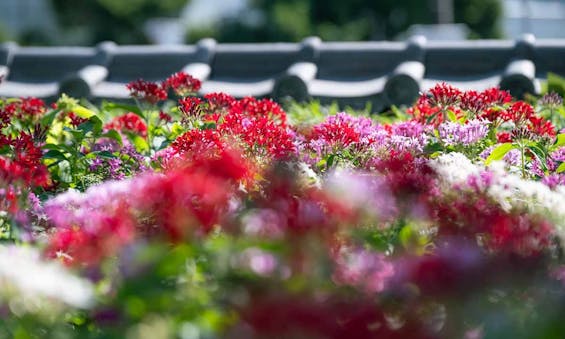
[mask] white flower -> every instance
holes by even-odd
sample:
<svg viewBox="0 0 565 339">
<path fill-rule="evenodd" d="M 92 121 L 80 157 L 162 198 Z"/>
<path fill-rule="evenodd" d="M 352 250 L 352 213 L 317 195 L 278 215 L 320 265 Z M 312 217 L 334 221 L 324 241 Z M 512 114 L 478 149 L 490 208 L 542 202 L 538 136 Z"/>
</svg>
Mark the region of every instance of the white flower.
<svg viewBox="0 0 565 339">
<path fill-rule="evenodd" d="M 87 308 L 91 306 L 93 302 L 93 287 L 91 283 L 83 279 L 77 277 L 68 272 L 63 266 L 56 262 L 49 262 L 41 259 L 38 252 L 34 249 L 14 246 L 0 246 L 0 296 L 7 291 L 13 291 L 27 298 L 39 299 L 44 298 L 59 301 L 68 305 L 79 308 Z"/>
<path fill-rule="evenodd" d="M 446 180 L 448 183 L 453 184 L 466 182 L 468 177 L 471 175 L 476 175 L 480 173 L 481 169 L 480 167 L 474 164 L 464 155 L 460 153 L 454 152 L 453 153 L 443 154 L 430 162 L 431 167 L 437 172 L 441 179 Z"/>
<path fill-rule="evenodd" d="M 519 175 L 507 172 L 503 161 L 495 161 L 488 168 L 491 178 L 490 184 L 483 188 L 491 199 L 500 205 L 502 209 L 509 212 L 513 209 L 529 213 L 535 213 L 551 220 L 555 226 L 557 234 L 565 240 L 565 209 L 562 205 L 565 201 L 565 187 L 561 186 L 553 190 L 541 182 L 523 179 Z M 488 170 L 483 166 L 474 164 L 461 153 L 450 153 L 443 155 L 432 161 L 431 165 L 439 175 L 440 180 L 444 181 L 444 189 L 452 189 L 453 185 L 466 185 L 470 175 L 477 176 Z"/>
</svg>

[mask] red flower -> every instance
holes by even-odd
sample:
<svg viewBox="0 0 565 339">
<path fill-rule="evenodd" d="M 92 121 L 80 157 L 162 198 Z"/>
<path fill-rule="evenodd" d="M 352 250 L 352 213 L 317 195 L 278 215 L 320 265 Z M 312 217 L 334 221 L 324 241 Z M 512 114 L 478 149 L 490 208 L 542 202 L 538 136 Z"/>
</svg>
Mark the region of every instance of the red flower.
<svg viewBox="0 0 565 339">
<path fill-rule="evenodd" d="M 508 132 L 500 132 L 496 135 L 498 143 L 505 143 L 512 142 L 512 134 Z"/>
<path fill-rule="evenodd" d="M 159 120 L 163 122 L 167 123 L 172 121 L 172 117 L 168 114 L 162 111 L 160 111 L 159 114 Z"/>
<path fill-rule="evenodd" d="M 225 93 L 209 93 L 204 96 L 204 97 L 208 102 L 211 110 L 213 111 L 221 109 L 228 109 L 236 100 L 235 98 Z"/>
<path fill-rule="evenodd" d="M 73 112 L 69 112 L 68 115 L 71 121 L 71 126 L 72 124 L 75 128 L 76 127 L 87 121 L 88 121 L 88 119 L 79 117 Z"/>
<path fill-rule="evenodd" d="M 529 119 L 528 129 L 532 132 L 540 136 L 548 136 L 553 137 L 557 134 L 555 128 L 551 122 L 544 119 L 544 118 L 537 116 L 531 116 Z"/>
<path fill-rule="evenodd" d="M 440 112 L 440 107 L 432 106 L 427 96 L 422 95 L 418 100 L 415 106 L 408 109 L 407 113 L 412 116 L 414 120 L 423 124 L 427 124 L 430 123 L 437 126 L 443 121 L 443 116 Z"/>
<path fill-rule="evenodd" d="M 128 243 L 134 238 L 135 224 L 129 215 L 122 213 L 122 214 L 109 216 L 101 215 L 96 215 L 96 228 L 91 228 L 75 226 L 59 229 L 50 239 L 49 245 L 46 251 L 48 257 L 55 258 L 60 258 L 66 265 L 85 265 L 90 266 L 98 264 L 102 259 L 116 254 L 124 245 Z"/>
<path fill-rule="evenodd" d="M 137 114 L 130 112 L 123 115 L 113 118 L 109 123 L 105 125 L 105 129 L 114 129 L 118 131 L 125 131 L 134 133 L 138 134 L 143 137 L 147 137 L 147 126 L 143 120 Z"/>
<path fill-rule="evenodd" d="M 172 75 L 168 78 L 162 83 L 162 87 L 166 90 L 170 88 L 179 96 L 187 96 L 196 93 L 201 87 L 201 81 L 195 78 L 190 75 L 183 72 L 179 72 Z"/>
<path fill-rule="evenodd" d="M 224 149 L 225 146 L 218 131 L 210 129 L 202 130 L 196 129 L 192 129 L 179 136 L 171 145 L 176 154 L 183 154 L 193 152 L 193 153 L 197 150 L 201 152 L 204 150 L 211 150 L 214 152 L 218 152 Z"/>
<path fill-rule="evenodd" d="M 13 148 L 13 158 L 11 159 L 0 157 L 0 180 L 9 185 L 17 183 L 22 183 L 29 186 L 38 187 L 36 186 L 45 187 L 49 184 L 49 175 L 46 167 L 41 163 L 42 153 L 41 149 L 34 144 L 32 136 L 28 134 L 22 133 L 19 137 L 9 142 Z"/>
<path fill-rule="evenodd" d="M 25 116 L 36 116 L 43 115 L 46 111 L 46 107 L 44 101 L 40 99 L 31 97 L 32 98 L 22 98 L 20 104 L 21 114 Z"/>
<path fill-rule="evenodd" d="M 435 106 L 439 106 L 445 108 L 451 106 L 460 101 L 462 93 L 459 89 L 445 83 L 440 83 L 433 87 L 430 91 L 431 96 L 430 100 L 431 104 Z"/>
<path fill-rule="evenodd" d="M 246 97 L 240 100 L 232 102 L 230 109 L 232 113 L 241 114 L 252 117 L 265 117 L 281 125 L 286 125 L 286 114 L 280 105 L 269 99 L 265 99 L 259 100 L 252 97 Z"/>
<path fill-rule="evenodd" d="M 532 117 L 535 113 L 533 107 L 527 103 L 521 101 L 516 102 L 506 110 L 500 112 L 500 118 L 504 121 L 510 121 L 514 122 L 517 126 L 524 123 Z"/>
<path fill-rule="evenodd" d="M 167 100 L 167 94 L 165 90 L 158 84 L 153 82 L 146 81 L 142 79 L 138 80 L 134 81 L 127 84 L 126 87 L 130 92 L 130 96 L 139 100 L 145 101 L 151 104 L 155 104 L 160 101 Z"/>
<path fill-rule="evenodd" d="M 489 105 L 497 105 L 501 106 L 512 101 L 512 98 L 509 92 L 495 87 L 496 88 L 485 89 L 481 94 L 481 98 Z"/>
<path fill-rule="evenodd" d="M 179 108 L 183 114 L 187 117 L 198 117 L 204 112 L 203 107 L 203 102 L 200 98 L 192 97 L 185 97 L 178 100 Z"/>
<path fill-rule="evenodd" d="M 307 141 L 312 141 L 313 140 L 320 141 L 334 149 L 351 146 L 350 145 L 359 143 L 360 139 L 360 134 L 354 125 L 353 120 L 342 118 L 342 115 L 336 115 L 319 124 L 314 126 L 311 132 L 307 137 Z"/>
</svg>

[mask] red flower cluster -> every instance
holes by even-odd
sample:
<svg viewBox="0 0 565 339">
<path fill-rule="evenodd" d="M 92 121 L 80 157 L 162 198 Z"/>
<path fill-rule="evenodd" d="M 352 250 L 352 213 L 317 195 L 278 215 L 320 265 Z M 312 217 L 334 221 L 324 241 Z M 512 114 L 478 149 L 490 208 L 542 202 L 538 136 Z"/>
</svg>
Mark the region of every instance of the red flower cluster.
<svg viewBox="0 0 565 339">
<path fill-rule="evenodd" d="M 134 113 L 130 112 L 123 115 L 116 117 L 104 126 L 106 130 L 107 129 L 114 129 L 118 131 L 130 132 L 138 134 L 143 137 L 147 137 L 147 126 L 141 117 L 140 117 Z"/>
<path fill-rule="evenodd" d="M 83 123 L 84 123 L 89 120 L 88 119 L 79 117 L 73 112 L 68 112 L 68 114 L 67 115 L 71 122 L 71 125 L 75 127 L 77 127 Z"/>
<path fill-rule="evenodd" d="M 462 192 L 457 198 L 451 197 L 447 199 L 437 199 L 430 205 L 430 209 L 433 213 L 433 220 L 438 224 L 440 236 L 456 236 L 465 239 L 475 239 L 479 237 L 482 244 L 490 251 L 501 253 L 511 253 L 526 256 L 536 255 L 544 251 L 551 244 L 553 235 L 551 226 L 546 220 L 504 211 L 498 204 L 491 202 L 485 194 L 480 192 L 466 193 Z"/>
<path fill-rule="evenodd" d="M 199 117 L 203 113 L 205 113 L 205 110 L 203 106 L 203 102 L 200 98 L 194 97 L 187 97 L 179 99 L 179 108 L 185 117 Z"/>
<path fill-rule="evenodd" d="M 26 121 L 34 121 L 46 112 L 46 107 L 44 103 L 41 99 L 33 98 L 22 98 L 15 101 L 8 102 L 0 108 L 0 129 L 1 129 L 9 125 L 12 119 L 18 119 Z"/>
<path fill-rule="evenodd" d="M 179 72 L 172 75 L 168 78 L 162 83 L 162 88 L 165 90 L 171 89 L 179 96 L 187 96 L 197 92 L 201 87 L 202 84 L 200 80 L 195 78 L 190 75 L 183 72 Z"/>
<path fill-rule="evenodd" d="M 172 242 L 182 241 L 192 237 L 206 234 L 223 221 L 229 212 L 230 199 L 236 196 L 239 183 L 254 177 L 254 168 L 236 151 L 229 148 L 212 153 L 200 153 L 184 163 L 182 167 L 175 167 L 161 174 L 151 173 L 136 178 L 127 183 L 113 183 L 117 185 L 128 184 L 128 194 L 113 194 L 110 188 L 108 197 L 94 194 L 93 201 L 86 201 L 84 205 L 74 206 L 72 211 L 65 205 L 47 206 L 57 230 L 51 237 L 47 252 L 52 257 L 58 256 L 71 265 L 96 265 L 103 259 L 114 255 L 124 246 L 137 237 L 155 238 L 161 236 Z M 74 213 L 77 208 L 82 208 L 84 213 Z"/>
<path fill-rule="evenodd" d="M 153 105 L 168 98 L 167 91 L 172 90 L 177 95 L 182 97 L 194 94 L 201 88 L 201 81 L 184 72 L 177 72 L 160 83 L 153 82 L 140 79 L 131 82 L 126 85 L 127 88 L 130 92 L 130 96 L 136 99 L 147 102 Z"/>
<path fill-rule="evenodd" d="M 223 93 L 210 93 L 205 95 L 204 98 L 208 101 L 209 109 L 212 111 L 224 110 L 229 108 L 235 100 L 235 98 L 227 94 L 222 92 Z"/>
<path fill-rule="evenodd" d="M 390 339 L 410 338 L 415 339 L 430 339 L 438 337 L 418 316 L 416 310 L 408 310 L 400 324 L 393 324 L 390 317 L 385 310 L 371 302 L 369 298 L 329 296 L 287 295 L 253 295 L 249 305 L 240 312 L 245 325 L 239 332 L 235 328 L 233 333 L 245 333 L 245 337 L 256 338 L 281 337 L 286 338 L 311 338 L 346 339 L 352 338 L 361 339 L 381 338 Z"/>
<path fill-rule="evenodd" d="M 2 146 L 6 146 L 11 148 L 13 156 L 11 158 L 0 156 L 0 187 L 5 190 L 4 194 L 5 203 L 3 207 L 13 213 L 18 210 L 18 198 L 22 193 L 18 188 L 29 189 L 35 187 L 47 187 L 50 183 L 49 173 L 46 167 L 41 163 L 42 153 L 40 148 L 34 143 L 33 138 L 30 134 L 20 133 L 19 137 L 12 139 L 3 135 L 2 142 Z"/>
<path fill-rule="evenodd" d="M 286 114 L 279 105 L 268 99 L 258 100 L 250 97 L 238 100 L 224 94 L 209 94 L 203 99 L 187 97 L 179 100 L 180 109 L 186 116 L 199 117 L 205 122 L 215 122 L 215 134 L 211 132 L 206 133 L 220 139 L 237 139 L 251 151 L 265 150 L 265 154 L 278 159 L 292 156 L 296 151 L 293 141 L 293 136 L 286 124 Z M 179 142 L 173 142 L 173 147 L 177 153 L 186 151 L 193 142 L 194 138 L 199 132 L 190 131 L 179 137 Z"/>
<path fill-rule="evenodd" d="M 160 85 L 156 83 L 140 79 L 135 81 L 134 81 L 127 84 L 126 87 L 130 92 L 130 96 L 136 99 L 147 102 L 154 105 L 160 101 L 166 100 L 168 96 L 166 90 Z"/>
<path fill-rule="evenodd" d="M 430 96 L 422 95 L 414 106 L 406 111 L 419 123 L 439 125 L 445 120 L 445 111 L 450 110 L 458 117 L 467 112 L 479 118 L 489 120 L 496 126 L 504 122 L 513 122 L 517 130 L 525 126 L 533 135 L 554 137 L 556 133 L 555 129 L 551 122 L 537 115 L 531 105 L 522 101 L 516 102 L 509 106 L 512 98 L 508 92 L 495 88 L 488 89 L 482 92 L 470 91 L 462 92 L 451 86 L 443 83 L 437 85 L 430 90 Z M 511 132 L 501 132 L 498 136 L 499 142 L 507 142 L 515 138 L 511 135 L 520 136 Z"/>
<path fill-rule="evenodd" d="M 389 155 L 383 158 L 376 158 L 369 162 L 369 168 L 378 172 L 386 177 L 386 181 L 394 195 L 402 201 L 412 197 L 419 199 L 422 197 L 431 198 L 437 185 L 436 173 L 433 170 L 426 162 L 414 157 L 409 151 L 399 152 L 392 150 Z"/>
<path fill-rule="evenodd" d="M 328 119 L 320 124 L 314 126 L 311 132 L 307 136 L 306 141 L 318 140 L 322 141 L 333 149 L 337 149 L 350 146 L 349 145 L 358 143 L 360 139 L 360 135 L 354 125 L 354 121 L 336 118 L 337 119 Z"/>
<path fill-rule="evenodd" d="M 45 252 L 47 256 L 53 258 L 57 258 L 67 265 L 81 265 L 92 266 L 97 264 L 104 258 L 115 254 L 125 245 L 133 239 L 135 230 L 135 224 L 129 215 L 124 213 L 113 215 L 96 215 L 96 228 L 82 227 L 77 225 L 65 228 L 58 229 L 56 233 L 51 237 L 49 245 Z"/>
<path fill-rule="evenodd" d="M 414 106 L 407 109 L 407 113 L 412 116 L 414 120 L 420 123 L 425 124 L 430 123 L 437 126 L 443 122 L 444 118 L 440 111 L 441 111 L 440 107 L 431 105 L 428 97 L 424 95 L 421 95 Z"/>
<path fill-rule="evenodd" d="M 463 92 L 460 97 L 460 105 L 461 109 L 471 112 L 476 115 L 481 113 L 486 110 L 492 109 L 494 107 L 500 107 L 510 102 L 512 99 L 511 95 L 506 91 L 500 90 L 497 88 L 491 88 L 482 92 L 470 91 Z"/>
<path fill-rule="evenodd" d="M 439 107 L 444 108 L 452 106 L 460 101 L 462 93 L 459 89 L 445 83 L 439 83 L 430 90 L 431 97 L 429 100 L 431 105 Z"/>
<path fill-rule="evenodd" d="M 313 232 L 315 233 L 329 235 L 336 231 L 340 224 L 355 221 L 356 214 L 349 205 L 341 201 L 336 197 L 321 189 L 313 187 L 303 187 L 298 184 L 294 173 L 284 166 L 276 167 L 264 175 L 266 184 L 261 195 L 256 197 L 252 202 L 258 207 L 271 212 L 278 222 L 276 226 L 278 232 L 289 236 L 302 235 Z"/>
<path fill-rule="evenodd" d="M 9 185 L 17 183 L 22 183 L 28 186 L 35 186 L 46 187 L 49 183 L 49 176 L 46 167 L 41 163 L 42 153 L 41 149 L 35 144 L 31 135 L 22 132 L 19 137 L 11 141 L 10 145 L 13 150 L 13 158 L 0 158 L 0 177 L 2 182 Z"/>
<path fill-rule="evenodd" d="M 482 92 L 470 91 L 463 92 L 445 83 L 440 83 L 430 90 L 430 95 L 425 94 L 420 97 L 414 107 L 408 108 L 407 113 L 413 116 L 414 119 L 420 123 L 438 125 L 445 120 L 445 112 L 449 110 L 454 112 L 458 118 L 465 110 L 481 118 L 486 118 L 489 116 L 497 116 L 497 111 L 503 106 L 511 101 L 511 97 L 508 92 L 495 88 L 488 89 Z"/>
<path fill-rule="evenodd" d="M 180 155 L 183 157 L 182 162 L 188 157 L 192 159 L 203 154 L 218 154 L 226 149 L 226 145 L 217 130 L 209 129 L 202 130 L 196 129 L 192 129 L 179 136 L 171 145 L 171 147 L 174 151 L 175 155 Z"/>
</svg>

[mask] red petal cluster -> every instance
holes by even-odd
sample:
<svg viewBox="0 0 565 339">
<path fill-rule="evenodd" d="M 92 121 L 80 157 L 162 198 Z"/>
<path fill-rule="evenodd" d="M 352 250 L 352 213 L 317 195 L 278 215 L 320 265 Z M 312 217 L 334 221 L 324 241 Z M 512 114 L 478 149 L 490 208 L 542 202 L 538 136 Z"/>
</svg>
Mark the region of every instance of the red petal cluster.
<svg viewBox="0 0 565 339">
<path fill-rule="evenodd" d="M 128 83 L 126 87 L 130 92 L 130 96 L 136 99 L 147 102 L 151 104 L 155 104 L 159 102 L 167 99 L 167 93 L 165 89 L 159 84 L 141 79 Z"/>
<path fill-rule="evenodd" d="M 172 75 L 168 78 L 162 83 L 162 87 L 165 91 L 171 89 L 179 96 L 187 96 L 195 93 L 200 89 L 202 84 L 201 81 L 184 72 L 179 72 Z"/>
<path fill-rule="evenodd" d="M 215 122 L 215 134 L 209 131 L 203 134 L 212 135 L 217 139 L 235 139 L 241 142 L 251 151 L 265 150 L 266 155 L 279 159 L 292 156 L 296 150 L 291 133 L 286 124 L 286 114 L 279 105 L 268 99 L 259 100 L 250 97 L 238 100 L 223 94 L 215 93 L 206 96 L 204 101 L 198 98 L 187 97 L 179 100 L 180 109 L 186 116 L 201 117 L 204 122 Z M 190 131 L 179 137 L 179 142 L 174 142 L 173 146 L 177 152 L 187 150 L 187 142 L 192 144 L 194 137 L 200 137 L 199 132 Z"/>
<path fill-rule="evenodd" d="M 143 137 L 147 137 L 147 126 L 141 117 L 140 117 L 134 113 L 130 112 L 123 115 L 113 118 L 110 122 L 105 125 L 105 129 L 114 129 L 118 131 L 130 132 L 138 134 Z"/>
</svg>

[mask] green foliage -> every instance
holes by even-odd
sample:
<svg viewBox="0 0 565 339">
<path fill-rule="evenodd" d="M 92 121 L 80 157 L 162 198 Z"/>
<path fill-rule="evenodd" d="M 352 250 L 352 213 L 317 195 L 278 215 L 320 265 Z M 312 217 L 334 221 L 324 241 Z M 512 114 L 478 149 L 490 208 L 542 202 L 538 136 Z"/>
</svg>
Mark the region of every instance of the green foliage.
<svg viewBox="0 0 565 339">
<path fill-rule="evenodd" d="M 225 22 L 214 32 L 219 41 L 297 41 L 309 35 L 317 35 L 326 40 L 374 40 L 394 38 L 413 24 L 431 24 L 436 22 L 435 1 L 407 0 L 383 0 L 379 1 L 359 0 L 344 1 L 332 0 L 325 1 L 315 0 L 284 0 L 280 1 L 254 0 L 251 5 L 264 16 L 259 23 L 249 24 L 245 16 Z M 502 13 L 500 0 L 454 0 L 454 22 L 467 24 L 471 31 L 470 38 L 491 38 L 500 37 L 498 21 Z"/>
<path fill-rule="evenodd" d="M 87 31 L 85 44 L 91 44 L 107 40 L 111 40 L 121 44 L 146 43 L 147 39 L 143 31 L 143 22 L 152 17 L 174 15 L 187 4 L 188 0 L 136 0 L 126 1 L 104 0 L 84 0 L 80 1 L 68 0 L 51 0 L 58 16 L 59 23 L 64 27 L 71 30 L 78 30 Z"/>
<path fill-rule="evenodd" d="M 565 97 L 565 78 L 560 76 L 553 73 L 548 73 L 547 78 L 547 85 L 545 93 L 549 93 L 554 92 L 558 94 L 562 97 Z"/>
</svg>

